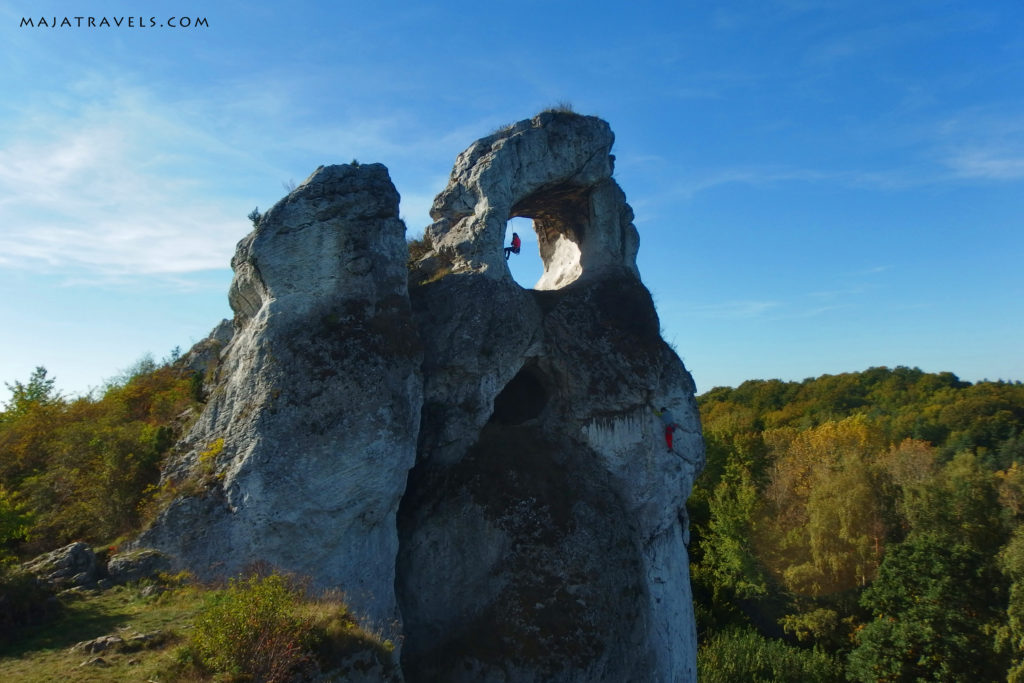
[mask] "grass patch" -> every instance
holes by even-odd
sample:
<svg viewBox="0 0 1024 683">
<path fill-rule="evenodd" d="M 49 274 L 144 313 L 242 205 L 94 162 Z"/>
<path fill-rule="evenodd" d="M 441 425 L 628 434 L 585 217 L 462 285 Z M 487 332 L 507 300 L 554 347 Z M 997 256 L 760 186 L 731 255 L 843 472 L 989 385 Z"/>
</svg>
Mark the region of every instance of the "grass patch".
<svg viewBox="0 0 1024 683">
<path fill-rule="evenodd" d="M 180 576 L 167 579 L 156 594 L 143 593 L 148 584 L 118 586 L 104 591 L 62 595 L 62 615 L 46 623 L 24 628 L 0 645 L 0 680 L 8 683 L 50 681 L 285 681 L 294 673 L 315 675 L 319 671 L 332 671 L 355 658 L 378 665 L 381 672 L 393 672 L 393 644 L 362 628 L 337 593 L 308 600 L 300 583 L 275 575 L 236 580 L 224 587 L 212 588 L 185 583 Z M 75 645 L 111 636 L 122 639 L 101 652 L 89 652 Z M 263 670 L 268 662 L 277 667 Z"/>
<path fill-rule="evenodd" d="M 171 680 L 161 675 L 175 662 L 175 646 L 181 642 L 202 602 L 202 591 L 197 587 L 181 586 L 150 597 L 142 596 L 142 586 L 126 587 L 120 586 L 101 592 L 62 597 L 63 614 L 51 622 L 22 629 L 14 638 L 0 646 L 0 679 L 6 682 L 33 681 L 120 681 Z M 139 634 L 158 634 L 141 647 L 112 648 L 106 652 L 90 653 L 71 649 L 76 644 L 109 635 L 118 635 L 126 640 Z M 84 663 L 101 657 L 105 665 Z"/>
</svg>

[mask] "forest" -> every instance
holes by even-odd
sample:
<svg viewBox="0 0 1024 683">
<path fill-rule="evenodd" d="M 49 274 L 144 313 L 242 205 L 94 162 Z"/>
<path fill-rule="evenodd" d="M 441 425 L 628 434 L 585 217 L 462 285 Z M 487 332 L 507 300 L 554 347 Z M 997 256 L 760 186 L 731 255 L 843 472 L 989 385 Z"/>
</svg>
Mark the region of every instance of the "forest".
<svg viewBox="0 0 1024 683">
<path fill-rule="evenodd" d="M 701 681 L 1024 681 L 1024 386 L 1019 382 L 963 382 L 950 372 L 934 374 L 906 367 L 882 368 L 797 381 L 753 380 L 734 388 L 716 388 L 698 397 L 707 449 L 707 465 L 689 501 L 691 569 L 700 644 L 698 657 Z M 175 443 L 202 409 L 203 379 L 172 355 L 159 364 L 147 358 L 88 397 L 65 398 L 42 366 L 25 381 L 9 383 L 0 419 L 0 593 L 5 574 L 16 562 L 79 539 L 107 549 L 133 536 L 174 493 L 159 487 L 161 466 Z"/>
<path fill-rule="evenodd" d="M 702 681 L 1024 681 L 1024 386 L 1019 382 L 963 382 L 951 373 L 933 374 L 905 367 L 879 368 L 794 382 L 750 380 L 735 388 L 716 388 L 698 397 L 709 458 L 688 505 L 692 523 L 691 568 L 700 638 L 699 665 Z"/>
<path fill-rule="evenodd" d="M 202 399 L 202 376 L 183 367 L 176 352 L 159 364 L 147 356 L 100 389 L 85 397 L 66 398 L 56 390 L 56 378 L 49 377 L 46 368 L 38 367 L 27 381 L 5 384 L 10 394 L 0 415 L 0 559 L 24 558 L 79 540 L 110 547 L 132 536 L 154 512 L 163 491 L 158 487 L 161 466 L 172 445 L 198 415 Z"/>
</svg>

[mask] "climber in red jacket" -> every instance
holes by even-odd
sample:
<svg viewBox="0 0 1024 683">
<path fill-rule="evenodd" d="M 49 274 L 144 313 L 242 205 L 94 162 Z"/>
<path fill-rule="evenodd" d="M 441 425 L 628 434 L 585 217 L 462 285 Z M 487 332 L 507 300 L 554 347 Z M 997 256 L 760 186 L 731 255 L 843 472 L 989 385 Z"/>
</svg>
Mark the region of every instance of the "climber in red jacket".
<svg viewBox="0 0 1024 683">
<path fill-rule="evenodd" d="M 521 240 L 517 233 L 513 231 L 511 246 L 504 248 L 504 255 L 506 260 L 509 260 L 510 253 L 519 254 L 521 246 Z"/>
<path fill-rule="evenodd" d="M 670 410 L 666 407 L 662 407 L 661 410 L 654 410 L 655 415 L 660 418 L 665 429 L 664 433 L 667 449 L 671 453 L 673 449 L 673 439 L 674 433 L 680 426 L 675 422 L 674 417 Z"/>
</svg>

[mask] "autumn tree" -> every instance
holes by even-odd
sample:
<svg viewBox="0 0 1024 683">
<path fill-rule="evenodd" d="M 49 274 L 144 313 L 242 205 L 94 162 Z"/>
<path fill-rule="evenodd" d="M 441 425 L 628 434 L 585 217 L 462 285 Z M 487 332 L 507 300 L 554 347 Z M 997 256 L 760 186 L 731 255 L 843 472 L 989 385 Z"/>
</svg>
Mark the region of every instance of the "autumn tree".
<svg viewBox="0 0 1024 683">
<path fill-rule="evenodd" d="M 7 384 L 12 396 L 0 418 L 0 486 L 4 492 L 0 512 L 8 520 L 15 511 L 20 521 L 16 526 L 18 539 L 30 539 L 30 549 L 39 551 L 77 539 L 107 542 L 132 531 L 140 523 L 139 510 L 147 489 L 159 481 L 161 460 L 196 410 L 193 374 L 173 365 L 158 366 L 146 358 L 129 373 L 109 385 L 99 399 L 89 396 L 68 401 L 59 395 L 44 368 L 37 368 L 27 383 Z M 7 532 L 8 546 L 16 537 Z"/>
</svg>

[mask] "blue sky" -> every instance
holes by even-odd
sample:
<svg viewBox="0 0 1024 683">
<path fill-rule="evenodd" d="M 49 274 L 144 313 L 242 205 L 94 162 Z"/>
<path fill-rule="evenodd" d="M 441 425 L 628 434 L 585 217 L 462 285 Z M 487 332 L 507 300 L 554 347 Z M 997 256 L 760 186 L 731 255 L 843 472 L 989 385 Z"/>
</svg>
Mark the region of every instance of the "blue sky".
<svg viewBox="0 0 1024 683">
<path fill-rule="evenodd" d="M 433 196 L 443 188 L 456 155 L 478 137 L 562 101 L 608 120 L 616 134 L 616 177 L 633 207 L 641 240 L 639 271 L 656 299 L 665 337 L 677 348 L 702 391 L 752 378 L 800 379 L 887 364 L 954 372 L 964 379 L 1024 379 L 1024 4 L 1018 1 L 894 2 L 827 0 L 764 0 L 757 2 L 388 2 L 192 3 L 117 3 L 0 3 L 0 381 L 24 380 L 41 364 L 67 393 L 85 393 L 150 353 L 159 360 L 177 345 L 186 349 L 230 313 L 226 296 L 234 247 L 250 228 L 246 216 L 255 205 L 265 210 L 322 163 L 380 162 L 389 167 L 411 237 L 422 232 Z M 535 239 L 527 228 L 523 253 L 513 261 L 517 279 L 529 286 L 540 272 Z M 22 27 L 22 18 L 65 18 L 72 27 Z M 170 29 L 168 19 L 183 16 L 206 25 Z M 87 27 L 94 17 L 123 25 Z"/>
</svg>

